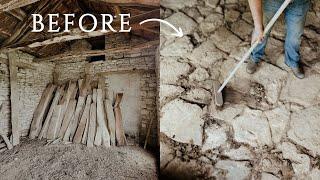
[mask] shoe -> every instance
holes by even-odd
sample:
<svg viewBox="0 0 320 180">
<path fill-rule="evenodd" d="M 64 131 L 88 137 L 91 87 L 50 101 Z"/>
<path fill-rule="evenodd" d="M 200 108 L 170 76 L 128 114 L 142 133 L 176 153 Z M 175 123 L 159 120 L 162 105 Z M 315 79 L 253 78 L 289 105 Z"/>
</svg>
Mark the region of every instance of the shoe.
<svg viewBox="0 0 320 180">
<path fill-rule="evenodd" d="M 294 68 L 289 66 L 287 63 L 285 63 L 292 71 L 295 76 L 300 79 L 304 79 L 305 77 L 305 75 L 302 67 L 300 66 Z"/>
<path fill-rule="evenodd" d="M 303 68 L 301 67 L 297 67 L 295 68 L 291 68 L 292 71 L 295 76 L 300 79 L 304 79 L 305 77 L 305 73 L 304 75 Z"/>
<path fill-rule="evenodd" d="M 258 63 L 256 63 L 251 60 L 249 60 L 247 64 L 247 65 L 246 69 L 247 73 L 251 74 L 255 73 L 258 67 Z"/>
</svg>

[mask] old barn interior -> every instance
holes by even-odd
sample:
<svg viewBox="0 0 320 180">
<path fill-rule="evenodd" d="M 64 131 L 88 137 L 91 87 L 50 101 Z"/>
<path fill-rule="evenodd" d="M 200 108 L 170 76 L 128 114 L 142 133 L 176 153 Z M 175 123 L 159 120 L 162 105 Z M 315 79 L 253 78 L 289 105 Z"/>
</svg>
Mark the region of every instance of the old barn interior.
<svg viewBox="0 0 320 180">
<path fill-rule="evenodd" d="M 159 43 L 159 23 L 147 23 L 141 26 L 139 22 L 151 18 L 159 18 L 159 1 L 155 0 L 21 0 L 0 0 L 0 115 L 0 174 L 4 179 L 21 178 L 40 178 L 44 179 L 67 178 L 100 178 L 122 174 L 124 179 L 129 176 L 151 179 L 156 176 L 156 167 L 153 154 L 158 147 L 157 128 L 158 124 L 156 107 L 157 95 L 156 54 Z M 130 20 L 131 32 L 127 33 L 101 32 L 98 25 L 96 30 L 90 33 L 80 31 L 77 22 L 80 15 L 88 13 L 95 15 L 101 25 L 101 13 L 107 13 L 115 16 L 121 13 L 127 13 L 131 15 Z M 71 13 L 76 13 L 75 22 L 68 32 L 64 32 L 64 16 L 59 17 L 57 26 L 61 27 L 60 32 L 56 33 L 47 32 L 48 28 L 48 15 L 54 13 L 64 14 Z M 122 172 L 117 170 L 117 174 L 111 171 L 99 171 L 97 167 L 110 168 L 106 165 L 114 162 L 123 168 L 136 166 L 141 172 Z M 44 20 L 45 27 L 43 32 L 32 32 L 32 14 L 41 14 Z M 93 20 L 85 17 L 84 24 L 87 28 L 92 26 Z M 92 166 L 95 170 L 80 168 L 82 161 Z M 120 23 L 116 17 L 112 24 L 115 29 L 119 29 Z M 53 154 L 65 153 L 56 156 L 66 158 L 58 160 Z M 48 164 L 61 163 L 63 164 L 48 167 Z M 146 171 L 141 166 L 149 163 Z M 129 165 L 117 163 L 117 161 L 125 162 Z M 36 171 L 37 167 L 42 168 L 41 172 Z M 111 165 L 114 170 L 119 168 Z M 63 175 L 57 173 L 63 170 Z M 121 155 L 122 159 L 116 158 Z"/>
</svg>

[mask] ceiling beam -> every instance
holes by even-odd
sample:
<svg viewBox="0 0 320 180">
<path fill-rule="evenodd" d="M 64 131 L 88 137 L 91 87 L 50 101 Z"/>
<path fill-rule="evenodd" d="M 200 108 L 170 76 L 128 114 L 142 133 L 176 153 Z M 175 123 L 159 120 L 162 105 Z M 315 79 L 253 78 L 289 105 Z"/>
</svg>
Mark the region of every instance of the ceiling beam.
<svg viewBox="0 0 320 180">
<path fill-rule="evenodd" d="M 43 58 L 39 58 L 34 60 L 35 62 L 44 61 L 59 61 L 68 59 L 73 58 L 80 58 L 94 56 L 107 55 L 105 54 L 110 55 L 119 53 L 130 52 L 134 53 L 142 50 L 143 49 L 152 48 L 150 47 L 158 46 L 160 42 L 158 41 L 160 40 L 153 40 L 155 41 L 151 41 L 143 43 L 133 46 L 120 47 L 107 49 L 105 50 L 95 50 L 77 51 L 73 51 L 49 57 Z"/>
<path fill-rule="evenodd" d="M 94 31 L 90 33 L 86 33 L 81 31 L 77 28 L 72 30 L 68 33 L 63 32 L 59 33 L 54 33 L 50 34 L 45 37 L 40 39 L 36 39 L 21 43 L 19 43 L 4 47 L 0 50 L 0 52 L 8 52 L 16 50 L 20 50 L 26 48 L 33 48 L 58 43 L 70 41 L 74 40 L 85 39 L 94 37 L 103 36 L 112 32 L 102 32 L 99 30 Z M 145 24 L 141 27 L 138 23 L 145 19 L 143 18 L 155 18 L 159 17 L 159 10 L 155 10 L 135 16 L 134 16 L 130 18 L 130 25 L 132 28 L 132 30 L 142 29 L 144 28 L 157 26 L 160 24 L 157 22 L 153 23 L 153 22 Z M 115 22 L 116 25 L 114 27 L 115 29 L 120 25 L 119 22 Z"/>
<path fill-rule="evenodd" d="M 14 9 L 20 8 L 39 1 L 41 0 L 3 0 L 1 1 L 0 2 L 0 12 L 13 10 Z"/>
<path fill-rule="evenodd" d="M 159 0 L 90 0 L 88 1 L 95 2 L 102 2 L 106 3 L 111 4 L 122 6 L 152 6 L 159 7 L 160 5 L 160 4 Z"/>
</svg>

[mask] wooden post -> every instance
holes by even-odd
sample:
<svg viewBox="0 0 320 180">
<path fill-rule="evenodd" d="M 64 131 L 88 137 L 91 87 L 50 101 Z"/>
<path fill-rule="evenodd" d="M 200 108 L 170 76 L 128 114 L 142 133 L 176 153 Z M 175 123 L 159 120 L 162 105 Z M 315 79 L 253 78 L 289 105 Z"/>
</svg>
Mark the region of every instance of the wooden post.
<svg viewBox="0 0 320 180">
<path fill-rule="evenodd" d="M 8 53 L 9 62 L 10 80 L 10 93 L 11 109 L 11 113 L 12 133 L 12 143 L 14 147 L 16 145 L 20 143 L 19 121 L 18 117 L 19 113 L 19 97 L 17 85 L 17 73 L 18 69 L 16 63 L 16 59 L 14 55 L 14 53 Z"/>
</svg>

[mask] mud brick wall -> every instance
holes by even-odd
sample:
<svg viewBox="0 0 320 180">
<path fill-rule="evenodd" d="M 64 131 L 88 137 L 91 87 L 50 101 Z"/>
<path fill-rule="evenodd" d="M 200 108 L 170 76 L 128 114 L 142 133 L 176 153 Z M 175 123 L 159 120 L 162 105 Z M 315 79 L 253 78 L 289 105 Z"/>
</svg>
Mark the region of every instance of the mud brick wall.
<svg viewBox="0 0 320 180">
<path fill-rule="evenodd" d="M 54 68 L 54 64 L 50 63 L 32 63 L 33 58 L 34 57 L 22 52 L 18 52 L 14 54 L 17 60 L 17 64 L 22 62 L 30 64 L 34 66 L 33 69 L 27 68 L 18 68 L 17 79 L 17 83 L 19 95 L 19 112 L 20 130 L 22 136 L 26 136 L 30 127 L 34 111 L 40 100 L 43 91 L 48 83 L 52 82 L 52 73 Z M 0 119 L 0 127 L 5 133 L 10 134 L 11 132 L 11 122 L 10 118 L 11 114 L 10 99 L 10 91 L 9 70 L 8 65 L 4 64 L 0 64 L 0 103 L 3 103 L 3 113 Z M 2 55 L 5 60 L 8 56 Z"/>
<path fill-rule="evenodd" d="M 140 113 L 141 121 L 140 125 L 139 142 L 140 144 L 144 142 L 149 122 L 152 118 L 153 125 L 150 144 L 155 147 L 157 140 L 156 94 L 155 56 L 155 51 L 154 47 L 149 49 L 142 49 L 141 51 L 111 54 L 105 53 L 105 61 L 90 62 L 83 58 L 79 58 L 69 59 L 56 63 L 55 72 L 55 78 L 59 83 L 69 80 L 76 80 L 80 78 L 84 78 L 87 74 L 93 75 L 96 79 L 100 75 L 107 76 L 114 73 L 136 73 L 140 74 L 140 89 L 141 87 L 140 96 Z M 147 41 L 136 36 L 128 36 L 124 34 L 115 34 L 107 37 L 105 41 L 105 49 L 111 49 L 126 46 L 134 46 Z M 72 49 L 77 50 L 86 49 L 90 49 L 90 45 L 82 40 L 73 45 Z M 106 86 L 108 89 L 108 85 L 106 82 Z"/>
</svg>

